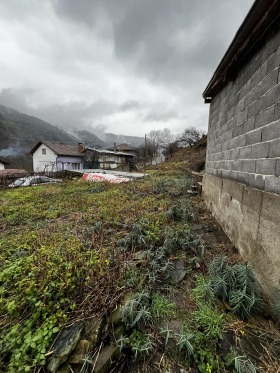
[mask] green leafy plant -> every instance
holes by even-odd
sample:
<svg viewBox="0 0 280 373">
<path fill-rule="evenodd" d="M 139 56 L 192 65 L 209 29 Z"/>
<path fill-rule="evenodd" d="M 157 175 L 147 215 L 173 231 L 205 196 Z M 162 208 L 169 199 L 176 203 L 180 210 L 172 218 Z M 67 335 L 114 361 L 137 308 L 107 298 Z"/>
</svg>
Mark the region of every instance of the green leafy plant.
<svg viewBox="0 0 280 373">
<path fill-rule="evenodd" d="M 206 304 L 200 303 L 198 310 L 193 312 L 193 316 L 197 326 L 202 329 L 204 333 L 208 338 L 217 339 L 222 339 L 222 334 L 224 330 L 224 321 L 225 315 L 217 312 L 217 310 L 210 306 Z"/>
<path fill-rule="evenodd" d="M 122 320 L 125 324 L 127 328 L 139 327 L 147 325 L 152 323 L 152 316 L 150 308 L 150 294 L 145 292 L 141 292 L 134 295 L 134 297 L 126 302 L 122 308 L 121 312 Z"/>
<path fill-rule="evenodd" d="M 190 360 L 194 353 L 194 347 L 192 342 L 194 338 L 194 334 L 188 331 L 185 327 L 181 327 L 180 331 L 179 333 L 175 335 L 176 339 L 177 346 L 180 352 L 184 353 L 184 357 L 185 361 L 190 362 Z"/>
<path fill-rule="evenodd" d="M 238 373 L 256 373 L 257 371 L 256 367 L 254 365 L 250 359 L 246 356 L 236 356 L 234 359 L 234 365 L 237 372 Z"/>
<path fill-rule="evenodd" d="M 169 328 L 169 327 L 167 324 L 165 327 L 161 327 L 159 331 L 162 336 L 163 334 L 164 339 L 164 343 L 165 347 L 166 347 L 170 338 L 173 333 L 173 329 Z"/>
<path fill-rule="evenodd" d="M 251 314 L 255 312 L 260 308 L 261 302 L 261 298 L 256 286 L 256 282 L 253 270 L 251 266 L 247 264 L 236 264 L 232 266 L 228 264 L 224 258 L 218 257 L 213 260 L 209 268 L 210 280 L 209 284 L 214 294 L 221 299 L 228 302 L 235 314 L 245 320 L 249 318 Z"/>
<path fill-rule="evenodd" d="M 166 297 L 159 293 L 156 293 L 152 295 L 151 300 L 151 312 L 153 317 L 157 320 L 165 320 L 169 318 L 173 315 L 174 315 L 175 308 L 175 304 L 170 302 Z"/>
<path fill-rule="evenodd" d="M 136 358 L 144 354 L 148 354 L 153 348 L 154 344 L 153 342 L 153 338 L 151 334 L 145 334 L 135 329 L 131 334 L 129 337 L 125 336 L 121 336 L 116 342 L 117 345 L 121 352 L 124 348 L 130 348 L 133 353 L 135 358 Z"/>
</svg>

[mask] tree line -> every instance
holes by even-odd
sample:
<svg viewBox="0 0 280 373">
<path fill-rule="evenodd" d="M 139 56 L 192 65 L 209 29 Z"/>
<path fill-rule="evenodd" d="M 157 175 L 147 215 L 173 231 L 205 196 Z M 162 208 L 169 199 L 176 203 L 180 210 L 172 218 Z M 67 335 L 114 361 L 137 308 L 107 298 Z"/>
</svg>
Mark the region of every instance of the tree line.
<svg viewBox="0 0 280 373">
<path fill-rule="evenodd" d="M 182 147 L 193 147 L 196 142 L 201 139 L 204 134 L 203 132 L 192 126 L 190 126 L 180 133 L 176 135 L 171 133 L 170 129 L 166 128 L 162 130 L 153 130 L 146 135 L 145 139 L 145 143 L 137 148 L 137 155 L 138 161 L 152 162 L 157 157 L 161 156 L 168 157 L 172 157 L 177 150 Z"/>
</svg>

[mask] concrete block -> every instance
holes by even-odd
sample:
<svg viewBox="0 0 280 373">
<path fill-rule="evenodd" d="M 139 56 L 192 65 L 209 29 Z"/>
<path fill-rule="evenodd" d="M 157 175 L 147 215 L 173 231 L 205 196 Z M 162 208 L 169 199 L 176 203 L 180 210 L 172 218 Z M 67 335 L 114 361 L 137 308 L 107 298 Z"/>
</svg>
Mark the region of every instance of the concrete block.
<svg viewBox="0 0 280 373">
<path fill-rule="evenodd" d="M 242 98 L 234 108 L 234 114 L 237 115 L 245 109 L 245 98 L 243 98 L 243 100 Z"/>
<path fill-rule="evenodd" d="M 280 265 L 280 232 L 279 228 L 280 218 L 280 195 L 268 193 L 244 186 L 229 180 L 223 182 L 216 177 L 209 175 L 205 175 L 203 182 L 203 194 L 205 198 L 205 202 L 221 225 L 225 232 L 238 247 L 245 259 L 252 263 L 258 278 L 263 286 L 268 289 L 272 286 L 279 287 L 280 279 L 279 269 Z M 242 190 L 242 199 L 240 203 L 240 199 L 240 190 Z M 229 177 L 234 176 L 230 172 Z"/>
<path fill-rule="evenodd" d="M 224 159 L 226 160 L 230 160 L 231 158 L 231 151 L 230 150 L 226 150 L 224 153 Z"/>
<path fill-rule="evenodd" d="M 252 103 L 248 108 L 248 118 L 249 118 L 256 115 L 267 108 L 266 103 L 264 97 L 261 97 Z"/>
<path fill-rule="evenodd" d="M 237 123 L 239 125 L 243 123 L 247 119 L 248 115 L 248 110 L 247 108 L 245 109 L 238 114 Z"/>
<path fill-rule="evenodd" d="M 246 146 L 239 149 L 239 159 L 249 159 L 253 158 L 251 156 L 251 146 Z"/>
<path fill-rule="evenodd" d="M 226 149 L 227 150 L 226 142 L 225 137 L 224 135 L 220 137 L 221 143 L 221 150 L 223 153 Z"/>
<path fill-rule="evenodd" d="M 222 193 L 226 193 L 230 195 L 230 197 L 240 202 L 241 202 L 243 197 L 244 185 L 241 184 L 237 182 L 233 182 L 230 180 L 224 180 L 223 182 L 222 189 Z"/>
<path fill-rule="evenodd" d="M 261 142 L 262 136 L 262 130 L 260 129 L 253 131 L 246 134 L 246 145 L 252 145 Z M 245 136 L 244 134 L 243 136 Z"/>
<path fill-rule="evenodd" d="M 275 140 L 270 142 L 269 155 L 270 158 L 280 157 L 280 139 Z"/>
<path fill-rule="evenodd" d="M 278 84 L 271 89 L 263 96 L 262 101 L 263 110 L 264 110 L 269 107 L 276 103 L 279 99 L 280 95 L 280 84 Z"/>
<path fill-rule="evenodd" d="M 233 138 L 236 137 L 240 136 L 242 133 L 242 125 L 238 125 L 234 128 L 233 128 L 232 132 L 232 136 Z"/>
<path fill-rule="evenodd" d="M 235 83 L 236 82 L 229 82 L 229 90 L 228 90 L 226 99 L 229 104 L 229 108 L 233 107 L 231 102 L 234 96 L 236 96 L 237 92 L 237 87 Z"/>
<path fill-rule="evenodd" d="M 277 121 L 272 123 L 262 129 L 262 140 L 263 142 L 271 140 L 279 139 L 280 137 L 280 120 Z"/>
<path fill-rule="evenodd" d="M 248 119 L 242 124 L 242 134 L 246 134 L 246 133 L 251 131 L 254 130 L 255 126 L 255 117 L 252 117 Z"/>
<path fill-rule="evenodd" d="M 269 142 L 264 142 L 266 143 L 260 143 L 252 146 L 251 149 L 251 155 L 252 159 L 267 158 L 269 155 L 269 150 L 270 146 Z"/>
<path fill-rule="evenodd" d="M 256 161 L 254 160 L 242 160 L 242 172 L 251 173 L 255 173 L 256 169 Z"/>
<path fill-rule="evenodd" d="M 238 172 L 238 177 L 237 181 L 240 183 L 242 183 L 246 185 L 250 184 L 249 183 L 249 173 L 242 172 Z"/>
<path fill-rule="evenodd" d="M 237 161 L 235 160 L 239 159 L 239 149 L 237 148 L 235 149 L 231 149 L 230 152 L 230 159 L 234 161 Z"/>
<path fill-rule="evenodd" d="M 233 129 L 237 124 L 237 116 L 234 116 L 233 118 L 228 121 L 228 129 Z"/>
<path fill-rule="evenodd" d="M 256 188 L 262 190 L 264 190 L 265 184 L 265 177 L 264 175 L 254 174 L 249 174 L 249 181 L 248 185 L 252 187 L 252 188 Z"/>
<path fill-rule="evenodd" d="M 276 160 L 276 169 L 275 176 L 279 177 L 280 175 L 280 158 L 279 158 L 277 159 Z"/>
<path fill-rule="evenodd" d="M 276 121 L 280 119 L 280 102 L 277 102 L 275 106 L 274 115 L 274 121 Z"/>
<path fill-rule="evenodd" d="M 263 127 L 264 126 L 274 121 L 274 111 L 275 105 L 272 105 L 272 106 L 255 116 L 255 128 Z"/>
<path fill-rule="evenodd" d="M 270 158 L 266 159 L 258 159 L 256 162 L 256 172 L 257 174 L 270 175 L 275 175 L 276 169 L 276 159 L 273 159 Z"/>
<path fill-rule="evenodd" d="M 262 62 L 261 56 L 258 52 L 251 60 L 252 62 L 247 70 L 247 77 L 248 81 L 256 72 L 257 74 L 259 69 L 260 69 Z"/>
<path fill-rule="evenodd" d="M 235 140 L 236 139 L 232 138 L 228 141 L 228 149 L 231 150 L 235 149 L 234 143 L 235 145 Z"/>
<path fill-rule="evenodd" d="M 232 166 L 232 170 L 235 171 L 239 171 L 239 173 L 242 169 L 242 160 L 238 160 L 234 162 L 233 162 Z"/>
<path fill-rule="evenodd" d="M 221 172 L 222 170 L 221 176 L 223 179 L 224 180 L 228 179 L 229 171 L 230 170 L 226 170 L 222 169 Z"/>
<path fill-rule="evenodd" d="M 236 106 L 239 101 L 239 94 L 237 91 L 237 93 L 233 95 L 229 102 L 230 107 L 232 107 Z"/>
<path fill-rule="evenodd" d="M 276 86 L 278 82 L 278 71 L 274 70 L 275 71 L 271 71 L 262 81 L 259 86 L 260 88 L 260 96 L 261 96 L 267 93 L 266 92 L 270 91 L 272 87 Z"/>
<path fill-rule="evenodd" d="M 261 83 L 259 83 L 259 84 L 252 88 L 251 89 L 247 96 L 246 96 L 244 100 L 244 104 L 245 108 L 249 106 L 254 102 L 261 97 L 262 94 L 260 93 L 262 92 Z"/>
<path fill-rule="evenodd" d="M 262 204 L 261 217 L 266 220 L 271 222 L 280 223 L 280 211 L 279 207 L 280 203 L 280 199 L 278 195 L 267 193 L 263 193 L 263 200 Z M 279 241 L 276 243 L 279 244 Z M 279 231 L 279 227 L 278 225 L 278 229 Z"/>
<path fill-rule="evenodd" d="M 275 69 L 279 69 L 278 68 L 280 65 L 280 49 L 278 44 L 278 49 L 268 58 L 267 63 L 267 73 L 269 73 Z"/>
<path fill-rule="evenodd" d="M 239 92 L 241 89 L 246 83 L 246 78 L 247 80 L 246 73 L 245 73 L 238 75 L 238 76 L 236 80 L 236 92 Z"/>
<path fill-rule="evenodd" d="M 237 181 L 238 175 L 237 171 L 231 171 L 233 170 L 229 171 L 228 178 L 229 179 L 235 181 Z"/>
<path fill-rule="evenodd" d="M 235 107 L 230 108 L 227 112 L 227 122 L 231 120 L 234 116 L 235 111 Z"/>
<path fill-rule="evenodd" d="M 246 145 L 246 136 L 248 135 L 243 134 L 245 135 L 241 135 L 236 138 L 235 139 L 235 143 L 236 141 L 235 146 L 238 147 L 242 147 Z"/>
<path fill-rule="evenodd" d="M 256 86 L 266 77 L 267 73 L 267 61 L 265 61 L 265 63 L 261 65 L 260 69 L 252 76 L 251 81 L 251 87 L 250 85 L 251 90 Z"/>
<path fill-rule="evenodd" d="M 262 51 L 262 59 L 263 63 L 265 61 L 278 49 L 279 45 L 279 30 L 268 42 L 265 46 Z"/>
<path fill-rule="evenodd" d="M 254 250 L 256 249 L 256 245 L 258 233 L 259 216 L 258 213 L 251 209 L 246 205 L 241 204 L 241 210 L 240 219 L 241 221 L 238 227 L 238 237 L 237 244 L 239 251 L 243 258 L 253 264 L 253 260 L 255 256 Z"/>
<path fill-rule="evenodd" d="M 250 80 L 248 81 L 246 81 L 245 85 L 240 89 L 239 94 L 239 100 L 240 100 L 246 96 L 250 91 L 250 84 L 251 84 Z"/>
<path fill-rule="evenodd" d="M 225 131 L 225 127 L 224 127 L 227 122 L 227 113 L 225 112 L 222 116 L 220 122 L 221 127 L 223 127 L 223 132 Z"/>
</svg>

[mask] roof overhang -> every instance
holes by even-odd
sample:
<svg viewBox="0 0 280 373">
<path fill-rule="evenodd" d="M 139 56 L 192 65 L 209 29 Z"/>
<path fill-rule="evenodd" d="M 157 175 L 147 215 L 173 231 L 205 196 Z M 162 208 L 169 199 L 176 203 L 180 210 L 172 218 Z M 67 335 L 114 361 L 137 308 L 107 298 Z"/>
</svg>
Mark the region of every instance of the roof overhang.
<svg viewBox="0 0 280 373">
<path fill-rule="evenodd" d="M 134 155 L 132 154 L 123 152 L 115 151 L 104 150 L 92 148 L 87 147 L 82 151 L 83 153 L 87 150 L 93 151 L 99 154 L 104 155 L 108 155 L 123 156 L 134 157 Z"/>
<path fill-rule="evenodd" d="M 233 40 L 217 68 L 212 78 L 203 93 L 203 97 L 206 103 L 211 102 L 212 97 L 218 93 L 227 82 L 235 80 L 236 77 L 239 70 L 250 58 L 254 52 L 256 50 L 265 42 L 266 36 L 274 30 L 279 29 L 280 11 L 280 0 L 256 0 L 250 10 L 236 34 Z"/>
</svg>

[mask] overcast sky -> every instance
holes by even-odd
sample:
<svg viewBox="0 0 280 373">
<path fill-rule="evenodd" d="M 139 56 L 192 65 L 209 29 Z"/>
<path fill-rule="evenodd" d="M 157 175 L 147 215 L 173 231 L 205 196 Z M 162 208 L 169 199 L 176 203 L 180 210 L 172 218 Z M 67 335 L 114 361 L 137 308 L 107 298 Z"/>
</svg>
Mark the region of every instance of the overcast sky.
<svg viewBox="0 0 280 373">
<path fill-rule="evenodd" d="M 203 103 L 202 94 L 254 0 L 0 0 L 0 74 L 0 104 L 12 107 L 22 112 L 36 116 L 60 127 L 72 127 L 103 130 L 118 134 L 142 136 L 154 129 L 169 128 L 174 134 L 191 125 L 206 131 L 209 106 Z"/>
</svg>

